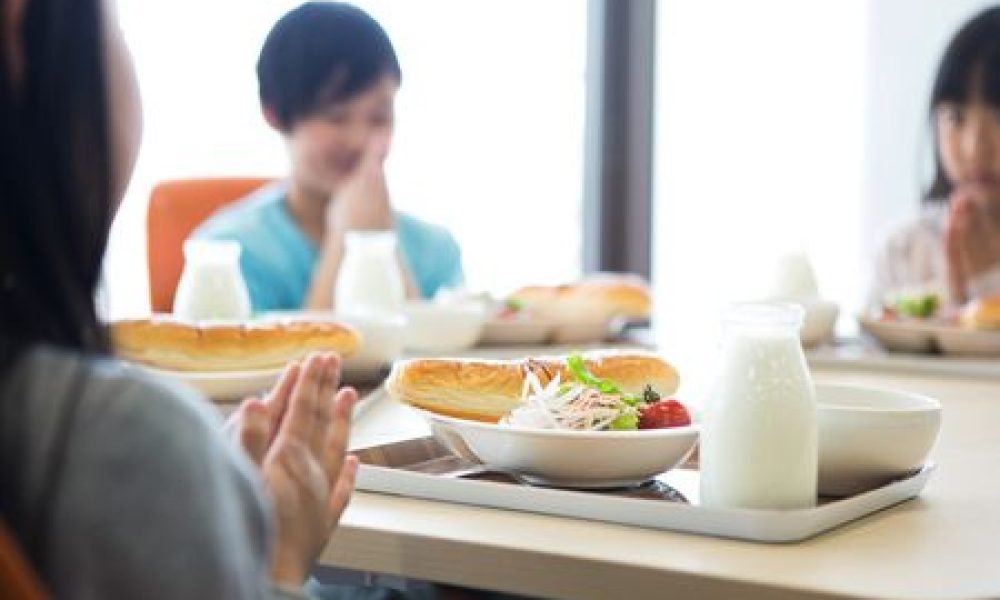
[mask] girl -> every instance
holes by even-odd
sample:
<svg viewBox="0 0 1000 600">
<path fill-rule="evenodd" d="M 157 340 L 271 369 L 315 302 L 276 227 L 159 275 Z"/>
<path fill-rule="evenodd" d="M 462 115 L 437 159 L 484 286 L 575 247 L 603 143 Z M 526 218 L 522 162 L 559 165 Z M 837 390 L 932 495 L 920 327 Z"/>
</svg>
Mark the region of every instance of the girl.
<svg viewBox="0 0 1000 600">
<path fill-rule="evenodd" d="M 0 367 L 0 516 L 20 543 L 34 569 L 56 598 L 255 598 L 295 596 L 349 499 L 357 462 L 344 454 L 355 391 L 338 388 L 339 359 L 321 354 L 289 367 L 277 387 L 263 399 L 248 399 L 234 417 L 236 445 L 219 433 L 215 416 L 202 400 L 108 359 L 108 339 L 95 314 L 93 298 L 112 217 L 129 178 L 136 154 L 140 124 L 134 73 L 112 10 L 103 0 L 0 0 Z"/>
<path fill-rule="evenodd" d="M 936 175 L 924 201 L 925 209 L 918 221 L 891 237 L 878 262 L 873 299 L 883 303 L 889 295 L 908 289 L 940 292 L 951 306 L 960 305 L 974 298 L 1000 293 L 1000 7 L 993 7 L 980 13 L 962 27 L 948 45 L 935 78 L 930 105 L 930 114 L 936 141 Z"/>
</svg>

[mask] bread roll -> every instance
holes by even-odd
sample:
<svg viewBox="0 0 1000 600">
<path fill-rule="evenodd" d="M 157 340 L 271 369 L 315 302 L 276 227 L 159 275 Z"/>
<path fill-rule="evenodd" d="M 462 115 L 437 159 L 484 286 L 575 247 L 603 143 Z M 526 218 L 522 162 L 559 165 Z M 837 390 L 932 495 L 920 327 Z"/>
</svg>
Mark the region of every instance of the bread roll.
<svg viewBox="0 0 1000 600">
<path fill-rule="evenodd" d="M 487 422 L 496 422 L 520 403 L 525 374 L 529 371 L 535 373 L 544 385 L 559 374 L 562 381 L 573 381 L 563 358 L 545 357 L 508 361 L 477 359 L 417 359 L 397 362 L 385 385 L 389 394 L 397 400 L 444 415 Z M 663 396 L 671 395 L 678 387 L 678 374 L 672 366 L 654 355 L 636 352 L 584 353 L 585 364 L 595 376 L 612 380 L 624 393 L 639 394 L 648 386 Z"/>
<path fill-rule="evenodd" d="M 556 286 L 527 286 L 513 293 L 510 298 L 522 303 L 541 318 L 558 322 L 582 322 L 605 321 L 618 316 L 630 318 L 646 318 L 650 315 L 652 302 L 648 287 L 642 279 L 636 276 L 597 276 L 575 283 Z"/>
<path fill-rule="evenodd" d="M 360 346 L 360 337 L 353 329 L 337 323 L 297 321 L 226 325 L 194 325 L 166 318 L 147 319 L 119 321 L 110 325 L 111 336 L 116 353 L 123 358 L 165 369 L 183 371 L 239 371 L 278 368 L 313 351 L 333 351 L 343 355 L 351 355 Z"/>
<path fill-rule="evenodd" d="M 962 325 L 967 328 L 983 330 L 993 330 L 1000 329 L 1000 296 L 992 296 L 978 299 L 971 302 L 963 309 L 960 318 Z"/>
</svg>

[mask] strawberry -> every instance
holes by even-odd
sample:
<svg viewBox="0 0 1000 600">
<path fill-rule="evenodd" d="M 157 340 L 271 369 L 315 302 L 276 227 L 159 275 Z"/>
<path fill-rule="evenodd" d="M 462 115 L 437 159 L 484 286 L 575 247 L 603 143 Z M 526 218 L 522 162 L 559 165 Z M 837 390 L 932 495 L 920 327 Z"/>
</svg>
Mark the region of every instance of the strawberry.
<svg viewBox="0 0 1000 600">
<path fill-rule="evenodd" d="M 684 405 L 675 399 L 671 398 L 649 404 L 640 410 L 639 429 L 651 429 L 677 427 L 691 424 L 690 415 Z"/>
</svg>

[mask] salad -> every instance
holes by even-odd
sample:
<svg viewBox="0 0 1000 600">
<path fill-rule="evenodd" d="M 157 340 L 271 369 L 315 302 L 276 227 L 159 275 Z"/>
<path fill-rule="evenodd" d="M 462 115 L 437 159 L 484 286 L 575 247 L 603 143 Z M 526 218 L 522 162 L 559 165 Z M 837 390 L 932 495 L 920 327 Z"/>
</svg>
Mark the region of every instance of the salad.
<svg viewBox="0 0 1000 600">
<path fill-rule="evenodd" d="M 664 399 L 648 385 L 640 396 L 624 392 L 612 381 L 597 377 L 589 371 L 583 358 L 578 353 L 567 357 L 566 367 L 571 376 L 564 382 L 558 374 L 545 385 L 531 369 L 527 371 L 519 404 L 499 422 L 504 425 L 531 428 L 595 431 L 614 431 L 667 428 L 690 425 L 691 419 L 686 407 L 675 399 Z"/>
</svg>

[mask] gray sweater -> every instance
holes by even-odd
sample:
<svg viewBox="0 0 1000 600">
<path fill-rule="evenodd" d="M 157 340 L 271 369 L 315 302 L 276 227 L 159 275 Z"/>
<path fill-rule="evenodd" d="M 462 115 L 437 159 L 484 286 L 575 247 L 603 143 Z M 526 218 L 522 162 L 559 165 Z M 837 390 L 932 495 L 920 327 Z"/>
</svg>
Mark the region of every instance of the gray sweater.
<svg viewBox="0 0 1000 600">
<path fill-rule="evenodd" d="M 136 598 L 250 598 L 295 597 L 295 593 L 274 589 L 267 577 L 270 528 L 266 496 L 252 463 L 219 431 L 219 417 L 194 393 L 158 380 L 138 370 L 110 360 L 96 360 L 46 347 L 27 352 L 0 380 L 0 491 L 4 517 L 23 543 L 55 597 L 87 599 Z"/>
</svg>

